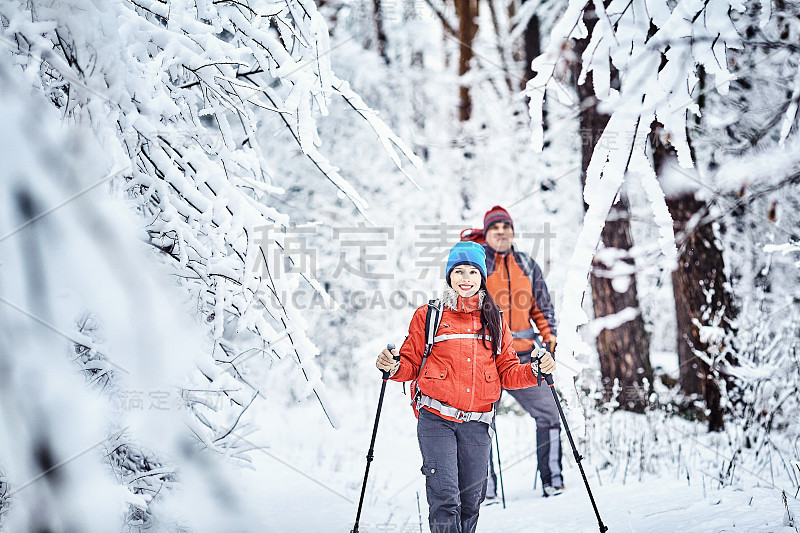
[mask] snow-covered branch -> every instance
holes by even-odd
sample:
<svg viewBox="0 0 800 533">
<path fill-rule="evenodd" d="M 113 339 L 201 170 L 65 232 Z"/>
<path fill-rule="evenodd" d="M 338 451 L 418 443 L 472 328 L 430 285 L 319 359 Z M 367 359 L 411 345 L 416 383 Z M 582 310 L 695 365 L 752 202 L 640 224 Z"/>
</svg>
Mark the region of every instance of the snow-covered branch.
<svg viewBox="0 0 800 533">
<path fill-rule="evenodd" d="M 419 167 L 421 161 L 331 69 L 328 27 L 312 0 L 285 0 L 277 2 L 164 2 L 153 0 L 77 1 L 66 3 L 26 1 L 5 2 L 0 7 L 1 62 L 56 107 L 66 127 L 89 127 L 103 148 L 105 167 L 126 169 L 112 187 L 141 217 L 141 237 L 148 241 L 157 258 L 169 264 L 186 298 L 195 300 L 198 322 L 207 325 L 207 351 L 195 361 L 195 384 L 208 394 L 181 394 L 195 417 L 187 422 L 199 441 L 222 456 L 246 460 L 246 446 L 240 438 L 252 430 L 247 407 L 264 395 L 264 375 L 274 360 L 294 361 L 297 370 L 289 379 L 299 396 L 315 396 L 332 425 L 336 425 L 314 359 L 318 351 L 306 333 L 306 322 L 291 297 L 301 285 L 309 285 L 330 302 L 322 287 L 306 273 L 294 270 L 283 251 L 290 215 L 273 208 L 272 198 L 284 192 L 275 185 L 275 174 L 263 149 L 275 132 L 267 130 L 265 118 L 278 116 L 301 150 L 337 192 L 363 214 L 368 204 L 322 152 L 315 118 L 326 115 L 332 96 L 341 95 L 354 110 L 353 119 L 365 118 L 396 166 L 408 176 L 402 157 Z M 97 357 L 88 338 L 74 342 L 81 367 L 92 382 L 105 383 L 113 374 L 114 352 Z"/>
</svg>

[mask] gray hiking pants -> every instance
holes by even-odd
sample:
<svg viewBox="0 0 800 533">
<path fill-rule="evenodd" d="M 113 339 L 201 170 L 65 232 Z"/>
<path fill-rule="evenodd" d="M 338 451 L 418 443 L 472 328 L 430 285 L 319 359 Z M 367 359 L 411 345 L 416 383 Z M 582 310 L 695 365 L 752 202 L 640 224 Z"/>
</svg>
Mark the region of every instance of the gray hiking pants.
<svg viewBox="0 0 800 533">
<path fill-rule="evenodd" d="M 537 427 L 536 437 L 538 468 L 543 485 L 562 486 L 563 482 L 561 473 L 562 453 L 560 438 L 560 422 L 558 410 L 550 388 L 546 383 L 541 385 L 517 390 L 504 390 L 518 401 L 521 406 L 535 419 Z M 497 481 L 491 456 L 487 493 L 491 496 L 496 496 Z M 521 362 L 530 362 L 530 353 L 519 353 Z"/>
<path fill-rule="evenodd" d="M 489 424 L 475 421 L 459 423 L 445 419 L 423 408 L 419 414 L 417 434 L 423 461 L 422 471 L 426 479 L 426 491 L 429 508 L 429 523 L 431 533 L 475 533 L 480 506 L 486 494 L 487 479 L 486 475 L 490 453 Z"/>
</svg>

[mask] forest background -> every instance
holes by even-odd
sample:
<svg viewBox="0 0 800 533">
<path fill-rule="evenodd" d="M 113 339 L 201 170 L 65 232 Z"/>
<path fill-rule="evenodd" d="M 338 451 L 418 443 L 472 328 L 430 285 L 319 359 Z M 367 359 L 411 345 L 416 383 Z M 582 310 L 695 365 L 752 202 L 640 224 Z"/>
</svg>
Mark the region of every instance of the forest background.
<svg viewBox="0 0 800 533">
<path fill-rule="evenodd" d="M 765 486 L 781 496 L 789 523 L 800 480 L 798 437 L 799 212 L 797 107 L 800 102 L 799 5 L 790 2 L 497 0 L 214 2 L 72 0 L 68 2 L 7 1 L 0 5 L 0 104 L 3 171 L 0 186 L 0 385 L 0 523 L 10 531 L 108 531 L 107 527 L 221 530 L 257 528 L 236 486 L 238 469 L 279 441 L 299 446 L 298 457 L 317 449 L 317 467 L 350 473 L 341 491 L 357 491 L 354 454 L 367 444 L 350 442 L 328 457 L 309 440 L 320 427 L 344 427 L 373 408 L 374 356 L 382 345 L 402 340 L 409 316 L 441 287 L 443 259 L 462 229 L 481 224 L 483 213 L 496 203 L 508 208 L 515 222 L 517 246 L 542 265 L 559 317 L 558 384 L 574 432 L 597 460 L 593 469 L 659 475 L 666 468 L 691 475 L 690 463 L 717 488 Z M 692 452 L 657 440 L 667 424 L 699 440 Z M 295 441 L 291 421 L 314 405 L 317 429 Z M 649 430 L 631 433 L 629 413 Z"/>
</svg>

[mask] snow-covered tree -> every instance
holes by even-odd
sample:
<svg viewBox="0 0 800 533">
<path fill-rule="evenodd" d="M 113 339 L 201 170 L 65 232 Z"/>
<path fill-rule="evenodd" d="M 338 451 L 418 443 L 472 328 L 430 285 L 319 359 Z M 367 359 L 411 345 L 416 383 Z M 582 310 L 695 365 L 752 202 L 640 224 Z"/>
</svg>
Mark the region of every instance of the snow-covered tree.
<svg viewBox="0 0 800 533">
<path fill-rule="evenodd" d="M 601 373 L 608 398 L 615 388 L 620 392 L 614 400 L 623 408 L 640 411 L 645 408 L 653 375 L 649 357 L 650 343 L 640 310 L 637 286 L 636 266 L 631 252 L 633 247 L 630 204 L 625 192 L 621 191 L 608 216 L 601 233 L 602 246 L 593 263 L 589 281 L 592 291 L 591 300 L 596 323 L 604 324 L 596 340 Z M 593 72 L 581 77 L 582 63 L 576 60 L 572 63 L 573 81 L 580 105 L 578 111 L 581 158 L 581 179 L 583 187 L 594 152 L 610 117 L 599 109 L 594 93 Z M 597 24 L 597 15 L 593 8 L 584 10 L 583 20 L 590 33 Z M 588 37 L 575 41 L 575 54 L 580 56 L 589 44 Z"/>
<path fill-rule="evenodd" d="M 722 91 L 729 76 L 724 56 L 728 48 L 738 46 L 738 36 L 728 15 L 729 2 L 613 2 L 591 4 L 597 20 L 588 34 L 583 14 L 590 4 L 573 1 L 552 33 L 548 49 L 532 64 L 537 76 L 528 83 L 534 148 L 542 149 L 541 121 L 545 92 L 550 90 L 569 103 L 571 96 L 562 83 L 564 63 L 571 50 L 570 39 L 589 39 L 578 60 L 582 64 L 578 84 L 582 85 L 590 73 L 597 107 L 610 117 L 595 145 L 591 160 L 587 167 L 584 200 L 587 210 L 579 241 L 574 253 L 564 297 L 563 311 L 566 320 L 560 331 L 562 344 L 568 350 L 585 350 L 576 336 L 577 327 L 586 321 L 581 305 L 597 244 L 627 173 L 639 174 L 652 203 L 654 219 L 660 229 L 658 244 L 668 267 L 672 269 L 676 256 L 671 218 L 646 149 L 651 122 L 658 120 L 663 124 L 671 144 L 676 148 L 681 166 L 692 166 L 686 135 L 686 109 L 695 110 L 696 68 L 701 65 L 718 77 Z"/>
<path fill-rule="evenodd" d="M 748 139 L 751 145 L 782 146 L 796 129 L 796 90 L 785 91 L 796 75 L 793 14 L 797 6 L 782 4 L 773 11 L 769 5 L 722 1 L 613 1 L 605 2 L 571 2 L 553 32 L 547 50 L 532 63 L 537 75 L 528 85 L 534 148 L 543 149 L 542 112 L 546 92 L 571 105 L 594 106 L 610 118 L 596 144 L 587 171 L 584 199 L 588 208 L 570 267 L 562 308 L 565 321 L 559 330 L 562 347 L 580 352 L 589 350 L 576 335 L 578 327 L 587 320 L 581 309 L 586 283 L 608 216 L 622 203 L 626 177 L 637 177 L 647 195 L 654 225 L 658 228 L 653 244 L 640 244 L 637 255 L 652 263 L 672 270 L 680 259 L 690 273 L 684 282 L 675 277 L 682 379 L 687 393 L 704 392 L 712 429 L 721 428 L 723 409 L 730 409 L 725 386 L 741 385 L 731 367 L 741 349 L 736 340 L 736 298 L 749 298 L 746 293 L 733 295 L 738 267 L 728 267 L 722 255 L 742 246 L 738 230 L 726 235 L 721 229 L 739 225 L 725 198 L 752 187 L 757 198 L 762 185 L 774 191 L 776 182 L 756 173 L 740 181 L 720 174 L 720 161 L 727 161 L 733 169 L 750 148 L 744 143 L 734 144 L 736 138 Z M 576 103 L 567 86 L 569 67 L 574 61 L 580 64 L 579 84 L 592 81 L 591 100 L 582 99 Z M 587 11 L 596 12 L 596 24 L 588 29 L 584 17 Z M 587 40 L 575 58 L 573 40 Z M 679 234 L 680 251 L 675 247 L 673 213 Z M 792 173 L 785 173 L 780 184 L 792 184 Z M 783 84 L 773 83 L 774 72 L 783 77 Z M 782 102 L 778 107 L 760 105 L 765 101 Z M 653 139 L 663 152 L 653 151 L 649 144 Z M 703 261 L 703 269 L 693 268 L 691 261 Z M 665 166 L 666 152 L 673 163 Z"/>
<path fill-rule="evenodd" d="M 283 252 L 290 217 L 273 206 L 272 198 L 282 193 L 262 147 L 270 139 L 262 127 L 265 116 L 275 116 L 319 175 L 319 187 L 346 198 L 362 214 L 367 203 L 321 152 L 315 117 L 325 115 L 332 98 L 341 99 L 353 109 L 351 120 L 365 119 L 398 168 L 403 154 L 418 165 L 416 157 L 330 68 L 328 32 L 324 19 L 311 1 L 259 2 L 76 1 L 70 2 L 6 2 L 0 5 L 0 23 L 4 47 L 0 54 L 6 74 L 50 102 L 67 129 L 88 128 L 103 150 L 91 154 L 106 174 L 93 186 L 107 188 L 139 214 L 144 238 L 156 260 L 168 263 L 184 296 L 194 301 L 194 315 L 207 329 L 191 380 L 177 380 L 169 385 L 186 389 L 180 396 L 194 414 L 186 422 L 199 442 L 224 457 L 244 461 L 255 445 L 244 438 L 255 429 L 248 419 L 248 409 L 255 400 L 288 391 L 299 397 L 314 396 L 335 425 L 314 358 L 318 351 L 306 334 L 306 323 L 291 297 L 299 286 L 309 286 L 327 300 L 326 292 L 307 272 L 294 269 Z M 96 313 L 97 331 L 81 329 L 71 343 L 92 380 L 111 376 L 121 381 L 122 395 L 132 387 L 113 366 L 118 357 L 116 345 L 103 357 L 93 356 L 97 339 L 105 338 L 108 316 Z M 130 452 L 115 463 L 136 495 L 156 495 L 142 484 L 130 484 L 123 463 L 136 470 L 140 452 Z M 125 440 L 108 455 L 113 461 L 121 450 L 132 450 L 131 441 Z M 277 362 L 283 375 L 269 377 L 268 368 Z M 143 328 L 135 333 L 147 339 L 154 332 Z M 153 478 L 172 479 L 168 468 Z M 36 180 L 39 173 L 28 169 L 27 179 Z M 171 449 L 157 461 L 172 461 Z M 11 490 L 21 479 L 9 477 Z M 21 138 L 34 144 L 35 134 Z M 33 219 L 37 210 L 22 214 Z M 52 179 L 61 178 L 56 167 Z"/>
</svg>

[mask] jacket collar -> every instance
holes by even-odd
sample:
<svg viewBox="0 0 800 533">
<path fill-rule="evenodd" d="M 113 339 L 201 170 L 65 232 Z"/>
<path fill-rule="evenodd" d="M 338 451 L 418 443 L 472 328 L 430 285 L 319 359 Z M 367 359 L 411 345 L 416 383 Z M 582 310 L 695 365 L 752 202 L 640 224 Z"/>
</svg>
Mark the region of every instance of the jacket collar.
<svg viewBox="0 0 800 533">
<path fill-rule="evenodd" d="M 485 290 L 481 289 L 476 295 L 466 298 L 462 298 L 453 288 L 446 284 L 445 283 L 441 299 L 443 305 L 454 311 L 469 312 L 482 309 L 485 294 Z"/>
<path fill-rule="evenodd" d="M 490 253 L 493 255 L 507 256 L 508 255 L 514 253 L 515 249 L 514 245 L 512 244 L 511 248 L 506 252 L 499 252 L 495 250 L 490 246 L 488 244 L 484 244 L 485 248 L 487 252 L 487 257 Z"/>
</svg>

